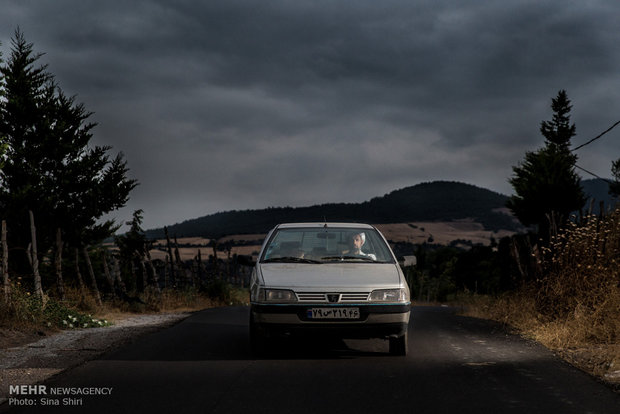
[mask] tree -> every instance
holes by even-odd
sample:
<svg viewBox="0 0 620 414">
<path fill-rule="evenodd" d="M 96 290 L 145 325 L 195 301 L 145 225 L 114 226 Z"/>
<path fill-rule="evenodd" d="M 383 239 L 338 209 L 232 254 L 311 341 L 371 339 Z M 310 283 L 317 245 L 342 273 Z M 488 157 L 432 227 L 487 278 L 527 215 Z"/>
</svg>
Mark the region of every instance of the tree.
<svg viewBox="0 0 620 414">
<path fill-rule="evenodd" d="M 144 266 L 144 261 L 151 244 L 147 239 L 141 226 L 143 218 L 143 210 L 136 210 L 133 214 L 132 221 L 125 223 L 130 226 L 130 230 L 123 235 L 115 236 L 115 243 L 119 249 L 119 254 L 122 265 L 131 269 L 140 268 L 142 272 L 142 278 L 136 278 L 135 283 L 138 291 L 143 291 L 146 286 L 145 280 L 146 278 L 146 270 Z"/>
<path fill-rule="evenodd" d="M 6 142 L 4 142 L 4 139 L 2 135 L 0 135 L 0 169 L 1 171 L 4 163 L 4 155 L 6 151 L 8 146 Z M 3 95 L 2 91 L 4 90 L 4 81 L 3 77 L 0 77 L 0 100 L 2 99 Z M 0 66 L 3 62 L 2 55 L 2 51 L 0 51 Z M 2 45 L 1 41 L 0 43 L 0 47 Z M 0 207 L 1 209 L 1 204 Z"/>
<path fill-rule="evenodd" d="M 92 113 L 86 111 L 83 104 L 76 104 L 74 97 L 66 97 L 45 65 L 34 67 L 42 54 L 34 54 L 32 43 L 27 43 L 22 32 L 18 28 L 13 38 L 10 56 L 0 68 L 2 83 L 2 99 L 0 103 L 0 141 L 7 144 L 5 164 L 0 172 L 0 202 L 10 229 L 11 244 L 20 247 L 27 246 L 28 228 L 28 211 L 32 210 L 37 220 L 40 251 L 48 251 L 55 239 L 58 228 L 62 228 L 67 242 L 77 247 L 111 235 L 116 229 L 114 221 L 97 222 L 103 215 L 125 205 L 131 190 L 137 185 L 137 181 L 127 177 L 128 170 L 122 153 L 111 159 L 108 153 L 110 146 L 89 146 L 95 124 L 86 122 Z"/>
<path fill-rule="evenodd" d="M 572 107 L 565 91 L 561 90 L 553 100 L 551 107 L 554 113 L 551 121 L 542 121 L 540 130 L 545 139 L 545 146 L 534 152 L 526 152 L 524 160 L 517 166 L 513 167 L 514 176 L 509 180 L 516 193 L 508 200 L 507 205 L 522 223 L 527 226 L 536 226 L 539 236 L 544 240 L 548 240 L 552 226 L 561 226 L 569 218 L 569 214 L 582 208 L 585 202 L 585 197 L 581 184 L 581 179 L 575 171 L 577 156 L 570 151 L 570 139 L 577 134 L 575 125 L 570 123 L 570 111 Z"/>
<path fill-rule="evenodd" d="M 609 193 L 615 197 L 620 197 L 620 159 L 619 159 L 612 162 L 612 174 L 614 181 L 609 183 Z"/>
<path fill-rule="evenodd" d="M 542 121 L 540 131 L 545 138 L 548 145 L 556 145 L 564 149 L 568 149 L 572 137 L 576 135 L 576 126 L 570 123 L 570 112 L 572 106 L 565 90 L 560 90 L 557 97 L 552 99 L 552 103 L 551 107 L 554 113 L 551 121 Z"/>
</svg>

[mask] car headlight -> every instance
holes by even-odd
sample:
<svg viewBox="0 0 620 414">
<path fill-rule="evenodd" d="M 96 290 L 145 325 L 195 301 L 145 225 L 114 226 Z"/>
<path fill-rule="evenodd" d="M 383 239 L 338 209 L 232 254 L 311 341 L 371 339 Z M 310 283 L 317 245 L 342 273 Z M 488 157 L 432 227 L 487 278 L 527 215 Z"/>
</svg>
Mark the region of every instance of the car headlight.
<svg viewBox="0 0 620 414">
<path fill-rule="evenodd" d="M 294 292 L 290 290 L 276 289 L 260 289 L 259 296 L 262 300 L 269 302 L 296 302 L 297 298 Z"/>
<path fill-rule="evenodd" d="M 369 299 L 370 301 L 387 302 L 406 302 L 409 300 L 407 290 L 403 288 L 398 289 L 389 289 L 375 290 L 371 292 Z"/>
</svg>

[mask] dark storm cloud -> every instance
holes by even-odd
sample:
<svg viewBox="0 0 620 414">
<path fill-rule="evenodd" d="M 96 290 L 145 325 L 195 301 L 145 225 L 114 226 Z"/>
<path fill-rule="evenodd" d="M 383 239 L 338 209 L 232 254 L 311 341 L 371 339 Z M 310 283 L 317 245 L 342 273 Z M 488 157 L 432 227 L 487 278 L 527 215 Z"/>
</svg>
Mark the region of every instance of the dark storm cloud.
<svg viewBox="0 0 620 414">
<path fill-rule="evenodd" d="M 466 1 L 261 1 L 159 1 L 123 2 L 75 1 L 5 2 L 0 23 L 5 58 L 12 32 L 18 24 L 56 77 L 62 88 L 95 112 L 95 141 L 125 153 L 134 177 L 140 181 L 127 210 L 144 208 L 147 228 L 218 211 L 280 205 L 302 205 L 333 201 L 361 201 L 401 187 L 435 179 L 460 180 L 508 193 L 511 167 L 521 160 L 524 152 L 542 146 L 539 123 L 550 116 L 549 102 L 559 89 L 568 90 L 579 135 L 574 142 L 581 143 L 607 128 L 620 117 L 618 30 L 620 7 L 613 1 L 569 2 L 508 1 L 496 2 Z M 579 152 L 585 167 L 607 176 L 611 160 L 620 157 L 618 134 Z"/>
</svg>

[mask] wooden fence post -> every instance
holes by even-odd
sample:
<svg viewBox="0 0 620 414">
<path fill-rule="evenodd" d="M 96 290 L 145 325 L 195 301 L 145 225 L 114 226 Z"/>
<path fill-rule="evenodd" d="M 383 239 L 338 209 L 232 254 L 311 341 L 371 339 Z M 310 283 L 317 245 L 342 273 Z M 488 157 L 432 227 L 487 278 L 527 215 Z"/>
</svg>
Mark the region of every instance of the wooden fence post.
<svg viewBox="0 0 620 414">
<path fill-rule="evenodd" d="M 213 271 L 214 277 L 218 277 L 219 275 L 218 263 L 217 248 L 217 240 L 215 239 L 211 239 L 212 246 L 213 252 Z"/>
<path fill-rule="evenodd" d="M 167 248 L 168 254 L 170 258 L 170 277 L 173 283 L 177 283 L 175 271 L 174 266 L 174 261 L 173 256 L 170 239 L 167 227 L 164 227 L 164 230 L 167 243 Z"/>
<path fill-rule="evenodd" d="M 147 262 L 149 265 L 149 269 L 150 267 L 153 277 L 153 283 L 157 292 L 161 294 L 161 289 L 159 285 L 159 279 L 155 268 L 153 264 L 151 255 L 149 250 L 147 246 L 145 253 Z"/>
<path fill-rule="evenodd" d="M 104 273 L 109 285 L 113 296 L 116 296 L 116 294 L 113 277 L 111 275 L 109 266 L 107 260 L 107 252 L 104 248 L 102 255 L 103 264 L 104 268 Z"/>
<path fill-rule="evenodd" d="M 40 274 L 39 273 L 39 267 L 36 236 L 36 231 L 33 212 L 29 210 L 30 221 L 31 235 L 32 242 L 31 243 L 31 249 L 30 249 L 33 272 L 34 280 L 34 285 L 35 295 L 42 301 L 43 306 L 45 305 L 43 302 L 44 300 Z"/>
<path fill-rule="evenodd" d="M 8 271 L 8 253 L 7 236 L 7 232 L 6 221 L 2 219 L 1 228 L 1 241 L 3 254 L 2 257 L 2 273 L 4 290 L 4 294 L 5 302 L 9 303 L 10 287 Z"/>
<path fill-rule="evenodd" d="M 165 256 L 164 273 L 164 287 L 166 290 L 169 286 L 169 280 L 168 270 L 169 260 L 170 260 L 168 255 Z"/>
</svg>

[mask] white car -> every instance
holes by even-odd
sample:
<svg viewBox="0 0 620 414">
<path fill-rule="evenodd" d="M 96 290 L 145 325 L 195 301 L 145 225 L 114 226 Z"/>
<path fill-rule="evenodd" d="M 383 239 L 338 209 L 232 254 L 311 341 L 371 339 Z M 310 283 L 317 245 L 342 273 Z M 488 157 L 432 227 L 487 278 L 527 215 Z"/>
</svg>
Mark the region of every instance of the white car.
<svg viewBox="0 0 620 414">
<path fill-rule="evenodd" d="M 411 305 L 409 288 L 397 260 L 383 235 L 372 225 L 348 223 L 293 223 L 279 225 L 270 231 L 264 242 L 251 278 L 250 338 L 253 350 L 258 353 L 265 351 L 272 337 L 310 334 L 342 338 L 383 338 L 389 340 L 389 352 L 394 355 L 406 355 L 408 350 L 407 333 Z"/>
</svg>

